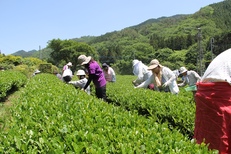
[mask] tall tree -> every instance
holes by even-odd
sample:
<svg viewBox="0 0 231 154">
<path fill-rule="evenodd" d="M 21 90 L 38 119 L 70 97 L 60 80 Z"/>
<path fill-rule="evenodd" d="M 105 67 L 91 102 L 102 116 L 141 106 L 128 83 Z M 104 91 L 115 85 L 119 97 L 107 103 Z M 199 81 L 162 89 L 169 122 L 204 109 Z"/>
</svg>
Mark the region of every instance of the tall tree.
<svg viewBox="0 0 231 154">
<path fill-rule="evenodd" d="M 95 59 L 98 60 L 98 56 L 96 52 L 93 47 L 90 46 L 85 43 L 73 41 L 74 40 L 66 40 L 54 39 L 49 42 L 48 47 L 52 49 L 51 56 L 53 63 L 57 66 L 61 67 L 67 63 L 71 61 L 73 65 L 72 69 L 75 71 L 77 67 L 78 63 L 77 59 L 79 55 L 84 54 L 87 56 L 91 56 Z"/>
</svg>

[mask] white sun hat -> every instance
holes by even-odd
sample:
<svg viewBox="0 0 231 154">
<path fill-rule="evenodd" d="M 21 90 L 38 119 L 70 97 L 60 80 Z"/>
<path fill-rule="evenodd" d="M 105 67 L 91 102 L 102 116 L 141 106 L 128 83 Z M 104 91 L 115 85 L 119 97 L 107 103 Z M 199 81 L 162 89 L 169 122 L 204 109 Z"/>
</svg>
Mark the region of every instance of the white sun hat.
<svg viewBox="0 0 231 154">
<path fill-rule="evenodd" d="M 181 67 L 179 70 L 180 75 L 181 74 L 187 71 L 188 70 L 184 67 Z"/>
<path fill-rule="evenodd" d="M 69 62 L 68 61 L 67 66 L 72 66 L 72 64 L 73 63 Z"/>
<path fill-rule="evenodd" d="M 86 75 L 84 70 L 78 70 L 76 74 L 77 75 Z"/>
<path fill-rule="evenodd" d="M 136 59 L 135 59 L 132 61 L 132 65 L 134 66 L 140 61 Z"/>
</svg>

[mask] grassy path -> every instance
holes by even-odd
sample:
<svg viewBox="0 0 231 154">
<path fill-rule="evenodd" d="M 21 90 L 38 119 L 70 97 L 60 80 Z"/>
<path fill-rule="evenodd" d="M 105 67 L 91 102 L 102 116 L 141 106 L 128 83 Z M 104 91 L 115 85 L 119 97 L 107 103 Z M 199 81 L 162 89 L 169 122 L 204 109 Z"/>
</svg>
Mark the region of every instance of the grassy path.
<svg viewBox="0 0 231 154">
<path fill-rule="evenodd" d="M 10 118 L 10 114 L 9 111 L 10 113 L 9 109 L 14 101 L 20 96 L 20 90 L 17 91 L 9 95 L 4 101 L 0 102 L 0 129 L 2 128 L 5 120 Z"/>
</svg>

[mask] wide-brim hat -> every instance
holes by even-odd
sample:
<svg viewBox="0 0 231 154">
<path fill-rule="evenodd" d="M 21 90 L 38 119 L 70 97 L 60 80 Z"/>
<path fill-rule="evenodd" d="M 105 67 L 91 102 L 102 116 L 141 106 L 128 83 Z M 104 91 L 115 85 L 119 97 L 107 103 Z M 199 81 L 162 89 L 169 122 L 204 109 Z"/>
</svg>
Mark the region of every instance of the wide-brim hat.
<svg viewBox="0 0 231 154">
<path fill-rule="evenodd" d="M 148 70 L 152 70 L 158 66 L 160 65 L 158 64 L 152 64 L 154 65 L 150 65 L 148 68 Z"/>
<path fill-rule="evenodd" d="M 181 74 L 187 71 L 188 70 L 184 67 L 181 67 L 179 70 L 180 75 Z"/>
<path fill-rule="evenodd" d="M 158 66 L 162 67 L 161 66 L 163 65 L 160 65 L 159 61 L 157 59 L 153 59 L 150 63 L 148 69 L 149 70 L 151 70 L 157 67 Z"/>
<path fill-rule="evenodd" d="M 83 65 L 88 64 L 91 59 L 91 56 L 86 57 L 85 55 L 81 55 L 78 57 L 78 61 L 80 65 Z"/>
</svg>

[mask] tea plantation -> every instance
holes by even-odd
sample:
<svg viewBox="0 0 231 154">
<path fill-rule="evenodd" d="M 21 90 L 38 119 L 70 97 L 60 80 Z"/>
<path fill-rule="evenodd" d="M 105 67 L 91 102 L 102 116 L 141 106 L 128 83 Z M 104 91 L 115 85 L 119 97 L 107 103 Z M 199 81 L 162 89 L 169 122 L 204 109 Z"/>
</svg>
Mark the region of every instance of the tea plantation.
<svg viewBox="0 0 231 154">
<path fill-rule="evenodd" d="M 198 145 L 192 138 L 193 134 L 195 111 L 195 105 L 192 99 L 192 94 L 182 89 L 178 96 L 167 93 L 162 93 L 153 91 L 146 89 L 134 89 L 131 83 L 135 76 L 117 76 L 117 81 L 114 83 L 108 83 L 107 88 L 108 102 L 104 102 L 98 99 L 94 95 L 94 89 L 92 89 L 92 94 L 88 95 L 84 92 L 60 81 L 56 76 L 49 74 L 39 74 L 30 79 L 25 79 L 23 75 L 17 75 L 19 81 L 23 81 L 19 93 L 19 98 L 14 101 L 10 107 L 8 117 L 0 118 L 0 153 L 84 153 L 125 153 L 150 153 L 169 154 L 178 153 L 183 154 L 188 153 L 190 154 L 217 153 L 217 151 L 209 151 L 204 144 Z M 8 71 L 8 81 L 14 78 L 14 73 Z M 6 93 L 12 88 L 7 88 L 9 89 L 1 92 L 1 94 Z"/>
</svg>

